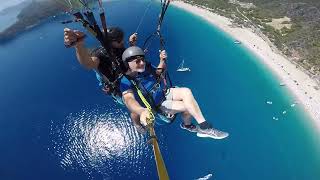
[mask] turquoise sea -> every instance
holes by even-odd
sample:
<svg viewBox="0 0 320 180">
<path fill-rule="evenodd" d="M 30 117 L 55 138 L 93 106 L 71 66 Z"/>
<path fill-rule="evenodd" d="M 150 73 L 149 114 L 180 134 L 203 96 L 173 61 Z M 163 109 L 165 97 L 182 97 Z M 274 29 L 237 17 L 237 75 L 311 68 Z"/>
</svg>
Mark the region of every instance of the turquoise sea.
<svg viewBox="0 0 320 180">
<path fill-rule="evenodd" d="M 292 94 L 284 87 L 279 86 L 279 81 L 257 58 L 241 45 L 234 44 L 233 39 L 204 20 L 171 5 L 166 15 L 162 29 L 168 53 L 168 65 L 171 78 L 175 85 L 190 87 L 208 121 L 212 122 L 215 127 L 229 132 L 231 136 L 224 140 L 200 138 L 179 128 L 180 116 L 174 124 L 155 127 L 161 149 L 171 180 L 190 180 L 206 177 L 216 180 L 316 180 L 320 179 L 320 135 L 315 131 L 310 118 L 299 104 L 294 107 L 290 106 L 295 100 Z M 35 180 L 106 179 L 124 180 L 129 179 L 158 179 L 151 146 L 146 143 L 147 138 L 137 133 L 130 122 L 126 109 L 116 104 L 99 89 L 94 73 L 86 70 L 78 64 L 73 49 L 66 49 L 63 44 L 63 26 L 59 21 L 69 19 L 66 15 L 60 15 L 55 18 L 50 18 L 42 24 L 21 34 L 14 39 L 0 44 L 1 65 L 0 70 L 0 180 L 20 180 L 31 179 Z M 106 2 L 107 23 L 111 26 L 118 25 L 124 29 L 127 37 L 136 30 L 148 2 L 144 1 L 121 0 Z M 140 46 L 148 35 L 155 32 L 160 5 L 154 1 L 138 30 Z M 148 59 L 157 64 L 159 43 L 156 39 L 149 49 Z M 187 73 L 180 73 L 175 70 L 184 58 L 186 67 L 190 67 L 192 71 Z M 87 45 L 90 49 L 99 44 L 88 34 Z M 70 24 L 69 28 L 83 29 L 79 24 Z"/>
</svg>

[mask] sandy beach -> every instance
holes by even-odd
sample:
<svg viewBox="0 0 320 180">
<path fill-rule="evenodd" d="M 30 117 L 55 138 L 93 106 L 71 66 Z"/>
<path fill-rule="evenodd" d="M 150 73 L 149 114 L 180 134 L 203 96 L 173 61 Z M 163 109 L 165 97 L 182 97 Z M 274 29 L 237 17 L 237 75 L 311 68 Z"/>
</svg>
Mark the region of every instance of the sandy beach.
<svg viewBox="0 0 320 180">
<path fill-rule="evenodd" d="M 203 18 L 216 27 L 217 27 L 228 34 L 236 40 L 240 41 L 242 45 L 246 46 L 251 51 L 256 54 L 263 63 L 279 78 L 279 82 L 293 94 L 292 102 L 296 102 L 298 106 L 302 106 L 310 116 L 316 128 L 320 134 L 320 90 L 317 90 L 317 83 L 304 72 L 298 68 L 295 65 L 269 45 L 270 42 L 260 35 L 256 34 L 253 29 L 247 28 L 241 28 L 232 26 L 232 20 L 214 13 L 205 8 L 191 5 L 181 1 L 173 1 L 172 4 L 187 11 Z"/>
</svg>

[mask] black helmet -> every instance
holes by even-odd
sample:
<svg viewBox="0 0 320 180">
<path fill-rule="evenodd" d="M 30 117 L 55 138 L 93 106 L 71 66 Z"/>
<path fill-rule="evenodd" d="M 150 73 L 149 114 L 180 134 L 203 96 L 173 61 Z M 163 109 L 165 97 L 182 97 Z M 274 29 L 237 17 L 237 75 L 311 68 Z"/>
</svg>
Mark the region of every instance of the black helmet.
<svg viewBox="0 0 320 180">
<path fill-rule="evenodd" d="M 122 60 L 125 62 L 127 62 L 133 58 L 137 56 L 141 56 L 144 57 L 145 55 L 144 51 L 139 47 L 137 46 L 133 46 L 128 48 L 123 52 L 122 56 Z"/>
<path fill-rule="evenodd" d="M 108 29 L 107 32 L 108 39 L 113 41 L 117 41 L 122 40 L 124 36 L 124 32 L 118 27 L 112 27 Z"/>
</svg>

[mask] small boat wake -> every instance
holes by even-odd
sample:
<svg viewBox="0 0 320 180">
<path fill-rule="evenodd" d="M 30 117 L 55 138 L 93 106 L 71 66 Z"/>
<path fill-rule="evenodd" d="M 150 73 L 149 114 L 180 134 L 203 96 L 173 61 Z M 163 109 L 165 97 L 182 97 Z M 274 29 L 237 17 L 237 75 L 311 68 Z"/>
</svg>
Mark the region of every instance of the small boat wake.
<svg viewBox="0 0 320 180">
<path fill-rule="evenodd" d="M 241 44 L 241 41 L 237 40 L 236 41 L 235 39 L 234 44 Z"/>
<path fill-rule="evenodd" d="M 200 178 L 194 180 L 205 180 L 212 179 L 210 178 L 214 175 L 211 174 L 209 174 L 205 176 Z"/>
</svg>

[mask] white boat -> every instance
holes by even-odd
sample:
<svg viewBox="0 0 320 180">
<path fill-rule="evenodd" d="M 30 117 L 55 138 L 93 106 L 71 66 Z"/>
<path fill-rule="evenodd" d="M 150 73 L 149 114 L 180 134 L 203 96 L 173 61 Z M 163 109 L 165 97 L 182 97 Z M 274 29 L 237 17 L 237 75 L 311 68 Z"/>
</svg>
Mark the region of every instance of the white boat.
<svg viewBox="0 0 320 180">
<path fill-rule="evenodd" d="M 234 44 L 240 44 L 242 43 L 238 40 L 236 40 L 235 39 Z"/>
<path fill-rule="evenodd" d="M 273 104 L 273 102 L 271 101 L 266 101 L 267 104 Z"/>
<path fill-rule="evenodd" d="M 183 59 L 177 70 L 178 72 L 182 72 L 191 71 L 191 69 L 187 67 L 184 67 L 184 59 Z"/>
<path fill-rule="evenodd" d="M 283 83 L 278 84 L 281 86 L 285 86 L 287 84 Z"/>
</svg>

